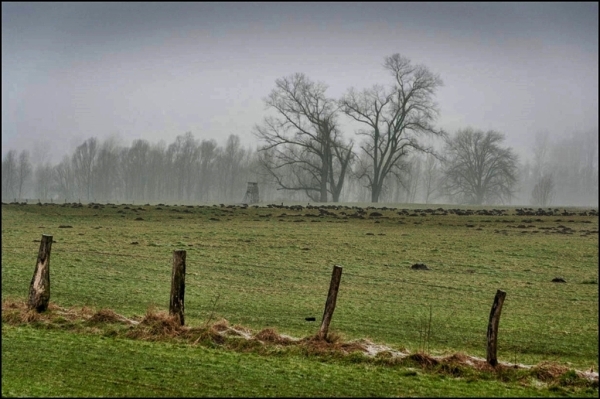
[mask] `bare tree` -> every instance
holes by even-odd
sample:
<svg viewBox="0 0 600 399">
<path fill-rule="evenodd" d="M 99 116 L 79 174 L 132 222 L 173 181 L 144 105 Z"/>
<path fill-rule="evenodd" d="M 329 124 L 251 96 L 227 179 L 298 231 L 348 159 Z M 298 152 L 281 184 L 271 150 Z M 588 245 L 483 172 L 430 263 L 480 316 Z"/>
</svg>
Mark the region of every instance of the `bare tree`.
<svg viewBox="0 0 600 399">
<path fill-rule="evenodd" d="M 485 132 L 468 128 L 458 131 L 455 136 L 447 140 L 444 155 L 445 155 L 444 188 L 445 192 L 451 199 L 455 199 L 461 202 L 475 204 L 494 203 L 498 201 L 502 203 L 510 200 L 513 194 L 513 189 L 517 181 L 517 166 L 518 158 L 511 148 L 500 147 L 505 138 L 503 134 L 493 131 Z"/>
<path fill-rule="evenodd" d="M 134 140 L 130 148 L 125 148 L 121 151 L 120 160 L 124 190 L 124 198 L 127 200 L 133 200 L 137 199 L 142 200 L 146 199 L 148 176 L 147 170 L 149 162 L 149 157 L 150 145 L 145 139 Z"/>
<path fill-rule="evenodd" d="M 532 197 L 531 201 L 532 205 L 541 207 L 545 207 L 551 204 L 555 193 L 554 179 L 552 174 L 548 174 L 541 177 L 535 185 L 532 191 Z"/>
<path fill-rule="evenodd" d="M 165 188 L 166 184 L 165 180 L 167 175 L 167 169 L 165 165 L 165 159 L 166 145 L 164 141 L 160 141 L 159 143 L 151 145 L 148 155 L 148 162 L 146 166 L 148 177 L 148 201 L 155 201 L 165 197 L 166 192 Z"/>
<path fill-rule="evenodd" d="M 84 143 L 77 147 L 72 157 L 72 168 L 79 193 L 80 196 L 84 194 L 88 201 L 92 199 L 93 191 L 93 187 L 94 167 L 95 167 L 98 150 L 98 142 L 96 138 L 92 137 L 85 141 Z"/>
<path fill-rule="evenodd" d="M 228 201 L 234 198 L 234 189 L 239 183 L 239 178 L 243 177 L 241 168 L 244 163 L 246 153 L 245 149 L 241 147 L 240 137 L 232 133 L 228 138 L 224 149 L 220 153 L 217 162 L 221 165 L 218 169 L 219 175 L 220 197 L 224 200 Z"/>
<path fill-rule="evenodd" d="M 17 172 L 18 168 L 17 159 L 17 152 L 14 150 L 9 150 L 2 161 L 2 199 L 11 199 L 15 198 L 16 194 L 17 182 Z"/>
<path fill-rule="evenodd" d="M 53 176 L 54 180 L 53 190 L 62 198 L 66 201 L 69 199 L 74 198 L 75 192 L 75 177 L 73 172 L 72 167 L 71 161 L 67 155 L 65 155 L 60 163 L 53 168 L 54 170 Z"/>
<path fill-rule="evenodd" d="M 399 162 L 396 168 L 391 171 L 384 182 L 382 190 L 380 194 L 379 201 L 401 203 L 414 203 L 420 179 L 421 169 L 421 162 L 420 158 L 414 155 L 409 155 Z"/>
<path fill-rule="evenodd" d="M 562 135 L 551 147 L 549 159 L 550 169 L 553 174 L 556 189 L 555 202 L 562 204 L 569 204 L 581 206 L 597 205 L 598 201 L 598 128 L 580 132 L 574 132 Z"/>
<path fill-rule="evenodd" d="M 533 148 L 533 158 L 530 170 L 530 177 L 525 184 L 528 184 L 531 189 L 531 197 L 530 201 L 532 205 L 537 206 L 544 207 L 550 204 L 554 195 L 554 177 L 550 170 L 551 167 L 549 162 L 550 148 L 550 140 L 548 132 L 536 132 Z"/>
<path fill-rule="evenodd" d="M 367 128 L 356 133 L 365 137 L 360 149 L 369 156 L 370 162 L 357 171 L 357 177 L 366 180 L 371 192 L 371 202 L 378 202 L 387 176 L 402 165 L 400 161 L 413 150 L 427 152 L 434 151 L 419 142 L 418 138 L 422 134 L 445 137 L 445 132 L 434 128 L 432 124 L 436 119 L 438 114 L 437 105 L 432 101 L 436 91 L 443 83 L 440 77 L 421 65 L 412 65 L 409 59 L 397 54 L 385 58 L 384 67 L 395 79 L 394 85 L 388 89 L 378 85 L 360 92 L 351 89 L 339 102 L 344 113 Z"/>
<path fill-rule="evenodd" d="M 117 197 L 120 188 L 121 182 L 119 171 L 120 162 L 119 157 L 120 148 L 117 137 L 112 136 L 106 139 L 102 144 L 99 149 L 94 170 L 94 182 L 95 180 L 94 195 L 95 199 L 102 199 L 106 200 Z"/>
<path fill-rule="evenodd" d="M 413 203 L 415 202 L 422 171 L 422 162 L 420 157 L 413 156 L 407 163 L 407 173 L 404 174 L 405 178 L 400 180 L 403 186 L 405 187 L 407 195 L 406 200 L 407 203 Z"/>
<path fill-rule="evenodd" d="M 332 147 L 333 151 L 332 155 L 328 157 L 330 163 L 329 168 L 329 193 L 331 193 L 333 202 L 339 202 L 344 185 L 345 179 L 348 174 L 351 165 L 355 159 L 355 154 L 353 151 L 353 141 L 343 142 L 336 133 L 334 137 L 334 144 Z"/>
<path fill-rule="evenodd" d="M 197 141 L 190 131 L 182 135 L 177 136 L 175 142 L 170 145 L 167 149 L 167 158 L 171 164 L 171 177 L 175 185 L 176 194 L 175 197 L 179 200 L 190 200 L 194 189 L 194 180 L 195 172 L 200 153 Z"/>
<path fill-rule="evenodd" d="M 213 174 L 217 158 L 219 154 L 217 141 L 213 140 L 202 140 L 199 147 L 200 158 L 196 186 L 196 199 L 203 201 L 207 201 L 211 199 L 210 194 L 213 183 Z"/>
<path fill-rule="evenodd" d="M 547 172 L 549 159 L 550 144 L 550 140 L 548 132 L 538 132 L 535 136 L 535 140 L 533 148 L 533 169 L 534 179 L 539 180 Z"/>
<path fill-rule="evenodd" d="M 308 197 L 317 202 L 327 202 L 329 190 L 339 195 L 342 188 L 352 145 L 344 143 L 340 133 L 337 128 L 337 119 L 338 108 L 334 100 L 326 97 L 325 92 L 327 88 L 325 84 L 312 82 L 303 74 L 297 73 L 293 75 L 276 80 L 276 87 L 264 101 L 269 108 L 275 111 L 277 117 L 266 117 L 263 124 L 255 126 L 254 134 L 265 143 L 258 151 L 270 151 L 269 155 L 260 158 L 266 171 L 272 176 L 281 189 L 305 192 Z M 339 161 L 339 168 L 334 170 L 334 157 Z M 340 174 L 336 177 L 331 175 L 336 172 Z M 328 182 L 334 186 L 328 188 Z"/>
<path fill-rule="evenodd" d="M 46 201 L 51 195 L 53 180 L 53 174 L 54 172 L 50 162 L 46 162 L 38 165 L 35 170 L 35 193 L 38 199 Z"/>
<path fill-rule="evenodd" d="M 439 194 L 438 186 L 439 184 L 439 177 L 438 158 L 432 154 L 427 154 L 424 166 L 423 186 L 424 196 L 424 203 L 429 204 L 431 200 L 435 200 Z"/>
<path fill-rule="evenodd" d="M 22 198 L 22 196 L 24 189 L 32 174 L 32 166 L 29 157 L 29 153 L 27 150 L 23 150 L 19 156 L 17 171 L 17 186 L 18 198 Z"/>
</svg>

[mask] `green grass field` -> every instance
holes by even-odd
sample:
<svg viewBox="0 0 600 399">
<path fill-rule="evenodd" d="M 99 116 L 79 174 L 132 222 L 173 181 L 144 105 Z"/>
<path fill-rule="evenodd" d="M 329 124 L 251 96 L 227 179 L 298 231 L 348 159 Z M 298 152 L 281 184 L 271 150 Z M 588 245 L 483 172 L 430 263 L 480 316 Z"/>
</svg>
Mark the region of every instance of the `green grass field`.
<svg viewBox="0 0 600 399">
<path fill-rule="evenodd" d="M 257 331 L 270 327 L 297 338 L 316 334 L 324 308 L 333 264 L 344 267 L 331 330 L 347 341 L 363 338 L 398 349 L 440 355 L 460 352 L 485 358 L 487 323 L 497 289 L 507 293 L 500 321 L 498 347 L 499 361 L 529 364 L 555 362 L 578 370 L 598 369 L 598 216 L 579 216 L 580 209 L 567 216 L 519 216 L 510 207 L 504 216 L 416 213 L 417 206 L 398 206 L 394 209 L 370 209 L 359 219 L 351 206 L 328 210 L 255 207 L 107 205 L 75 207 L 71 205 L 2 205 L 2 299 L 26 300 L 42 233 L 54 236 L 51 257 L 51 302 L 62 307 L 108 308 L 129 318 L 144 315 L 149 307 L 168 310 L 173 250 L 187 250 L 185 304 L 186 324 L 195 327 L 221 318 Z M 549 386 L 484 379 L 447 378 L 443 375 L 344 360 L 320 361 L 292 353 L 279 357 L 214 348 L 190 349 L 185 344 L 151 343 L 27 326 L 10 326 L 3 321 L 3 396 L 186 396 L 501 396 L 598 395 L 597 389 L 580 390 L 570 387 L 553 390 Z M 61 371 L 63 382 L 40 379 L 35 375 L 50 366 Z M 189 377 L 188 362 L 209 376 L 210 382 L 201 383 Z M 122 372 L 127 361 L 154 368 L 152 372 Z M 76 380 L 88 376 L 96 382 L 78 390 Z M 172 374 L 171 370 L 181 370 L 181 380 L 158 383 Z M 425 263 L 430 270 L 412 270 L 414 263 Z M 332 367 L 331 378 L 323 380 L 323 367 Z M 101 371 L 94 368 L 110 362 L 116 364 Z M 554 277 L 562 277 L 567 283 L 552 283 Z M 47 341 L 47 352 L 35 347 Z M 93 348 L 83 356 L 81 347 Z M 305 322 L 306 317 L 316 317 L 316 322 Z M 296 379 L 295 369 L 303 370 Z M 71 371 L 70 362 L 79 365 Z M 359 381 L 356 387 L 347 379 Z"/>
</svg>

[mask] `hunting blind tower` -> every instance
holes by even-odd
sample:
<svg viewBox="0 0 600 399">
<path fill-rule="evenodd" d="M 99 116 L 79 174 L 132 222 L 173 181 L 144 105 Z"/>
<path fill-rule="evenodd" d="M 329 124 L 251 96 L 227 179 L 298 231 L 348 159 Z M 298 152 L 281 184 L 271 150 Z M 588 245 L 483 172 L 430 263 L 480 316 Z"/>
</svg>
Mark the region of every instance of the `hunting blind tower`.
<svg viewBox="0 0 600 399">
<path fill-rule="evenodd" d="M 259 194 L 258 183 L 256 182 L 248 182 L 247 185 L 247 190 L 245 196 L 243 200 L 243 203 L 250 204 L 254 204 L 259 202 Z"/>
</svg>

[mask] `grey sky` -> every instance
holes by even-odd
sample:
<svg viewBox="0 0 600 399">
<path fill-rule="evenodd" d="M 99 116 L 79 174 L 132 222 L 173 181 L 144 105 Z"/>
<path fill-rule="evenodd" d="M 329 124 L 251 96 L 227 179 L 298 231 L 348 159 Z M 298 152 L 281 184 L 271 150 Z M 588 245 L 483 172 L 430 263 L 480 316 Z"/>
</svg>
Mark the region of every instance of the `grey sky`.
<svg viewBox="0 0 600 399">
<path fill-rule="evenodd" d="M 555 136 L 598 127 L 598 3 L 181 3 L 2 3 L 2 154 L 10 149 L 37 148 L 37 155 L 48 149 L 54 162 L 92 135 L 102 139 L 118 133 L 125 145 L 138 138 L 169 143 L 178 135 L 191 130 L 198 139 L 212 139 L 222 144 L 230 133 L 238 134 L 247 145 L 256 143 L 250 130 L 266 116 L 262 99 L 273 89 L 275 79 L 298 72 L 329 85 L 328 95 L 338 99 L 349 87 L 363 88 L 392 82 L 382 67 L 383 57 L 397 52 L 441 75 L 445 85 L 436 96 L 441 111 L 438 126 L 452 132 L 467 126 L 506 133 L 509 144 L 522 152 L 532 143 L 535 132 L 547 130 Z M 352 126 L 348 125 L 347 137 L 353 136 Z"/>
</svg>

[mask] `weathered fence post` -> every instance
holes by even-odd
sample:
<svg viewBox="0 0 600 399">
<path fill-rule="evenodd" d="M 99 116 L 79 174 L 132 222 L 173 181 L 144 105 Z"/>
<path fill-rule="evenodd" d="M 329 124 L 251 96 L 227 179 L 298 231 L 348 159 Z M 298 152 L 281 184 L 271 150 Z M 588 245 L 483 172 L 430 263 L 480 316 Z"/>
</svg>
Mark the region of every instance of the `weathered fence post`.
<svg viewBox="0 0 600 399">
<path fill-rule="evenodd" d="M 494 367 L 498 364 L 497 357 L 497 342 L 499 321 L 504 300 L 506 296 L 506 292 L 499 290 L 497 290 L 492 308 L 490 314 L 487 332 L 487 362 Z"/>
<path fill-rule="evenodd" d="M 53 237 L 49 235 L 42 235 L 36 265 L 29 289 L 28 308 L 30 309 L 34 309 L 39 313 L 45 311 L 48 307 L 50 296 L 50 258 L 51 246 Z"/>
<path fill-rule="evenodd" d="M 329 327 L 333 313 L 335 309 L 337 295 L 341 279 L 342 267 L 334 264 L 329 290 L 322 321 L 318 336 L 319 339 L 326 339 Z"/>
<path fill-rule="evenodd" d="M 184 296 L 185 286 L 186 250 L 177 250 L 173 252 L 172 282 L 171 287 L 170 302 L 169 315 L 177 315 L 181 325 L 184 325 Z"/>
</svg>

